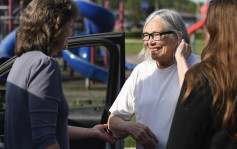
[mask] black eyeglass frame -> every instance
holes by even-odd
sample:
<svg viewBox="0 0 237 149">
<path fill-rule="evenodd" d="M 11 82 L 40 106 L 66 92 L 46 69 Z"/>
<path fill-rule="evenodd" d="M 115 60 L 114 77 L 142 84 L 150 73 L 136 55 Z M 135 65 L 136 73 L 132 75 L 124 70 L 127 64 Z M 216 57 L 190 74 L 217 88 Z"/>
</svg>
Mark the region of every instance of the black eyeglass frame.
<svg viewBox="0 0 237 149">
<path fill-rule="evenodd" d="M 172 34 L 175 32 L 173 31 L 167 31 L 165 32 L 160 32 L 146 33 L 141 33 L 141 37 L 143 41 L 149 41 L 150 39 L 150 35 L 152 38 L 152 40 L 156 41 L 160 41 L 163 34 L 164 35 L 168 34 Z M 157 33 L 160 35 L 160 39 L 158 40 L 154 40 L 154 33 L 158 34 Z M 145 34 L 149 35 L 149 39 L 148 40 L 144 40 L 144 34 Z"/>
</svg>

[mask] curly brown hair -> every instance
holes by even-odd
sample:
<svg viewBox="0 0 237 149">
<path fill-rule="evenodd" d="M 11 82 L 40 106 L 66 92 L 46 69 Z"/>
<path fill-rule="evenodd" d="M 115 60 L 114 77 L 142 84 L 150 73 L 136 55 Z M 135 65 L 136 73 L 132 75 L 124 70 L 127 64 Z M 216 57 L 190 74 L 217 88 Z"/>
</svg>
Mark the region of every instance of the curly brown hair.
<svg viewBox="0 0 237 149">
<path fill-rule="evenodd" d="M 52 51 L 54 47 L 56 47 L 63 35 L 64 35 L 67 28 L 67 23 L 71 21 L 71 20 L 75 20 L 78 16 L 78 11 L 76 5 L 70 0 L 33 0 L 27 7 L 23 16 L 22 23 L 19 27 L 16 34 L 16 38 L 15 55 L 20 56 L 24 53 L 30 51 L 35 51 L 33 50 L 41 51 L 47 55 Z"/>
</svg>

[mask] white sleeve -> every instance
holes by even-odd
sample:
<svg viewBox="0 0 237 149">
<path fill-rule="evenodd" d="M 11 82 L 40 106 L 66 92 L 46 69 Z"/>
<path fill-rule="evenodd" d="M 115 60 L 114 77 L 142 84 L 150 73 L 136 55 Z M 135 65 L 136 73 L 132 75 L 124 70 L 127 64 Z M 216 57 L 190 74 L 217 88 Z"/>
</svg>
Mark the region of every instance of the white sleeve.
<svg viewBox="0 0 237 149">
<path fill-rule="evenodd" d="M 133 78 L 136 76 L 133 72 L 127 80 L 123 86 L 120 92 L 115 101 L 111 107 L 110 110 L 111 114 L 121 117 L 122 119 L 127 121 L 131 120 L 132 116 L 133 116 L 135 111 L 134 110 L 134 101 L 135 99 L 134 94 L 135 82 Z"/>
<path fill-rule="evenodd" d="M 196 54 L 192 54 L 188 57 L 187 62 L 189 67 L 193 66 L 195 64 L 200 62 L 201 60 L 200 56 Z"/>
</svg>

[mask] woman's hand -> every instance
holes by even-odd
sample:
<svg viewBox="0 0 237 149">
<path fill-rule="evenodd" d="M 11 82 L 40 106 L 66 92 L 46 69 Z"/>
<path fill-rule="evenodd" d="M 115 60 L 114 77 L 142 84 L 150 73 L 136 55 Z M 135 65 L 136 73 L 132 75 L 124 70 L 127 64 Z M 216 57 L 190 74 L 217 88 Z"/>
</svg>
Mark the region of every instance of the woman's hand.
<svg viewBox="0 0 237 149">
<path fill-rule="evenodd" d="M 183 38 L 182 40 L 178 46 L 175 53 L 175 57 L 177 64 L 179 78 L 180 88 L 182 87 L 183 82 L 185 74 L 189 68 L 188 66 L 187 59 L 191 54 L 192 52 L 191 48 L 184 40 Z"/>
<path fill-rule="evenodd" d="M 108 127 L 108 124 L 100 124 L 98 125 L 97 125 L 92 128 L 91 128 L 94 132 L 96 137 L 107 142 L 111 143 L 115 143 L 116 139 L 111 135 L 113 134 L 111 134 L 107 131 L 106 131 Z"/>
<path fill-rule="evenodd" d="M 182 57 L 184 57 L 186 59 L 189 57 L 192 52 L 191 47 L 183 40 L 185 39 L 182 39 L 176 50 L 175 55 L 176 61 L 177 61 Z"/>
<path fill-rule="evenodd" d="M 142 124 L 136 122 L 126 121 L 125 121 L 119 117 L 112 114 L 109 117 L 109 128 L 112 133 L 113 137 L 118 139 L 123 138 L 129 135 L 130 135 L 145 148 L 153 149 L 158 142 L 158 139 L 150 129 L 149 127 Z"/>
<path fill-rule="evenodd" d="M 139 123 L 134 122 L 130 122 L 130 128 L 129 126 L 130 131 L 129 132 L 133 138 L 137 141 L 145 148 L 153 149 L 155 148 L 155 144 L 158 144 L 158 140 L 156 136 L 154 134 L 150 129 L 149 127 Z"/>
</svg>

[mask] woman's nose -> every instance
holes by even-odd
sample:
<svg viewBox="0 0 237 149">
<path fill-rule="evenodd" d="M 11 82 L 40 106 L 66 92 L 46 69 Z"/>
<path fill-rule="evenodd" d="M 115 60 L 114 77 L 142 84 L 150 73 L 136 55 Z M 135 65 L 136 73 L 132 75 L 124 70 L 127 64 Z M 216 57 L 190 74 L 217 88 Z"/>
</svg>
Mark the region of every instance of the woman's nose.
<svg viewBox="0 0 237 149">
<path fill-rule="evenodd" d="M 149 44 L 153 44 L 156 43 L 151 36 L 148 41 Z"/>
</svg>

